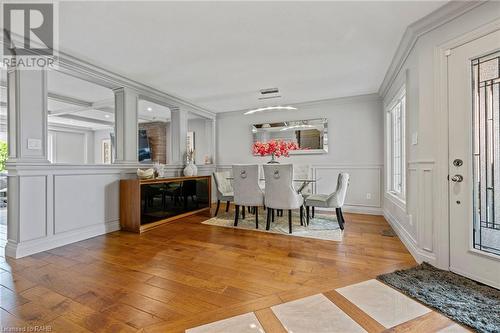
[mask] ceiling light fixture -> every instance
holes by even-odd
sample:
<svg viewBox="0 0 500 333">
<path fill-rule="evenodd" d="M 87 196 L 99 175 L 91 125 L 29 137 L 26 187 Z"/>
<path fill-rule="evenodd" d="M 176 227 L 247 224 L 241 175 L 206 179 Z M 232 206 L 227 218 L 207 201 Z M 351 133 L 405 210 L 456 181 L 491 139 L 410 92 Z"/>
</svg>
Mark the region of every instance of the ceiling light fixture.
<svg viewBox="0 0 500 333">
<path fill-rule="evenodd" d="M 106 113 L 105 118 L 110 118 L 110 116 L 111 115 L 107 114 Z"/>
<path fill-rule="evenodd" d="M 151 111 L 150 112 L 153 110 L 151 109 L 153 108 L 149 107 L 148 106 L 147 111 Z"/>
<path fill-rule="evenodd" d="M 274 110 L 297 110 L 297 108 L 290 106 L 273 106 L 269 107 L 266 107 L 254 109 L 248 111 L 244 113 L 244 115 L 248 115 L 260 112 Z"/>
<path fill-rule="evenodd" d="M 292 129 L 310 128 L 314 128 L 316 126 L 303 124 L 301 125 L 297 125 L 287 126 L 281 129 L 280 131 L 284 131 Z"/>
</svg>

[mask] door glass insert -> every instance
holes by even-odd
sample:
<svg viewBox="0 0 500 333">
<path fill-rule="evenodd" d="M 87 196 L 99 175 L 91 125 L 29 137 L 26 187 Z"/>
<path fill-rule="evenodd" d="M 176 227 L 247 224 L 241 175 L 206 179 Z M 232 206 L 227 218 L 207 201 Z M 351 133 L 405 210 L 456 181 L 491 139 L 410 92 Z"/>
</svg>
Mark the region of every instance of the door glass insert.
<svg viewBox="0 0 500 333">
<path fill-rule="evenodd" d="M 499 88 L 500 84 L 500 52 L 472 60 L 473 116 L 473 173 L 474 205 L 473 242 L 474 248 L 487 252 L 500 255 L 500 102 Z"/>
</svg>

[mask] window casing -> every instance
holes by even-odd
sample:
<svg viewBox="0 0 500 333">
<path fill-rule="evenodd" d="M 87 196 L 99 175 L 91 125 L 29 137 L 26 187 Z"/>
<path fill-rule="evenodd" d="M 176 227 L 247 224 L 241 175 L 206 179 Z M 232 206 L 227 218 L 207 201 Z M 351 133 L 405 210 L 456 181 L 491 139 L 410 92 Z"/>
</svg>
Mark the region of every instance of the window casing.
<svg viewBox="0 0 500 333">
<path fill-rule="evenodd" d="M 406 102 L 406 92 L 405 87 L 402 87 L 398 93 L 389 104 L 387 110 L 387 146 L 388 150 L 387 161 L 387 192 L 399 198 L 399 199 L 403 201 L 405 200 L 406 180 L 405 163 L 406 165 L 405 150 L 406 141 L 405 128 Z"/>
</svg>

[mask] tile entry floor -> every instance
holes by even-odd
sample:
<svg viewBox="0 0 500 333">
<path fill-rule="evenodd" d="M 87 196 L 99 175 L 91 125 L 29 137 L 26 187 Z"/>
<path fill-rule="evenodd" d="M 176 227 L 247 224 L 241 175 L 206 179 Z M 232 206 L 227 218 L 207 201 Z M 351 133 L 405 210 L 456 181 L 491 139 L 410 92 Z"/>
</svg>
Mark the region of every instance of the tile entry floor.
<svg viewBox="0 0 500 333">
<path fill-rule="evenodd" d="M 340 288 L 324 294 L 317 294 L 274 306 L 270 308 L 275 316 L 271 316 L 273 323 L 270 323 L 270 315 L 262 316 L 262 321 L 252 312 L 189 329 L 186 333 L 228 333 L 241 332 L 245 333 L 276 332 L 303 333 L 351 333 L 382 331 L 389 329 L 393 332 L 403 331 L 407 332 L 412 331 L 411 324 L 415 322 L 415 329 L 421 324 L 421 329 L 425 327 L 426 332 L 446 332 L 455 333 L 470 332 L 467 329 L 439 315 L 432 310 L 390 287 L 373 279 Z M 327 297 L 331 292 L 341 296 L 338 297 Z M 369 325 L 369 321 L 374 321 L 375 325 Z M 269 331 L 264 327 L 273 327 Z M 344 312 L 341 308 L 345 309 L 349 313 Z M 420 319 L 421 323 L 417 324 Z"/>
</svg>

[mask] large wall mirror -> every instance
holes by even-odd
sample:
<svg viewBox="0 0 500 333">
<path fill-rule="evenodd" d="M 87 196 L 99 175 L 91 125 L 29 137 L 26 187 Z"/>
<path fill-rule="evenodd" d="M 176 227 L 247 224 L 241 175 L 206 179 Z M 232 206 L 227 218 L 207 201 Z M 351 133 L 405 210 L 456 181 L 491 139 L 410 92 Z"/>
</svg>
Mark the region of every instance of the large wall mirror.
<svg viewBox="0 0 500 333">
<path fill-rule="evenodd" d="M 292 154 L 324 153 L 328 152 L 327 119 L 326 118 L 315 119 L 288 121 L 270 123 L 256 124 L 252 126 L 253 138 L 253 142 L 267 142 L 273 140 L 281 140 L 289 142 L 295 142 L 300 149 L 289 152 Z"/>
<path fill-rule="evenodd" d="M 109 164 L 113 162 L 114 155 L 113 150 L 115 119 L 115 107 L 114 94 L 111 89 L 83 79 L 54 70 L 50 70 L 47 75 L 48 96 L 47 101 L 48 115 L 47 121 L 48 125 L 47 152 L 48 158 L 51 163 L 64 164 Z"/>
</svg>

